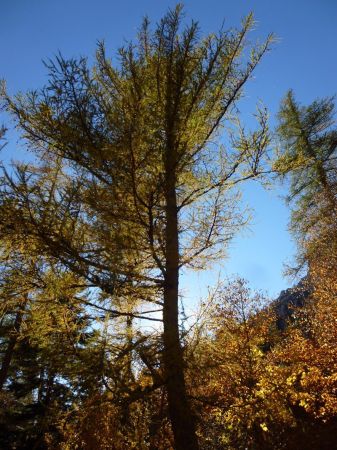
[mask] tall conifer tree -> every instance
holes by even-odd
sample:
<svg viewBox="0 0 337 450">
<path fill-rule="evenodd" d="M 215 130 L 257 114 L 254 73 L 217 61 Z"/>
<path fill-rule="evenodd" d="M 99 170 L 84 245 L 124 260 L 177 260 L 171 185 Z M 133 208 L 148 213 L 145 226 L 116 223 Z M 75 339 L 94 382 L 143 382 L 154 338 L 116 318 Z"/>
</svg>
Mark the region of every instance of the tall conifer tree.
<svg viewBox="0 0 337 450">
<path fill-rule="evenodd" d="M 81 277 L 88 287 L 95 288 L 101 301 L 110 299 L 110 312 L 128 317 L 147 317 L 137 310 L 139 303 L 150 302 L 162 310 L 163 333 L 162 369 L 154 374 L 153 386 L 164 382 L 167 390 L 169 413 L 177 450 L 198 449 L 193 417 L 185 385 L 183 352 L 179 330 L 179 274 L 183 268 L 205 268 L 206 262 L 222 257 L 226 244 L 242 221 L 236 211 L 233 187 L 242 181 L 256 177 L 265 171 L 264 158 L 269 142 L 266 112 L 259 111 L 259 130 L 246 134 L 241 126 L 228 147 L 214 143 L 223 125 L 236 123 L 235 108 L 243 88 L 272 41 L 270 37 L 262 44 L 248 49 L 246 38 L 254 23 L 251 14 L 244 20 L 240 30 L 223 31 L 201 38 L 197 22 L 182 27 L 182 9 L 178 6 L 166 14 L 153 31 L 145 18 L 136 43 L 121 48 L 115 65 L 106 55 L 103 44 L 99 44 L 95 66 L 89 70 L 86 59 L 65 60 L 61 57 L 47 64 L 50 83 L 42 90 L 10 98 L 4 94 L 4 102 L 16 121 L 29 145 L 41 159 L 39 167 L 19 166 L 16 177 L 4 177 L 3 202 L 15 209 L 16 224 L 8 223 L 7 229 L 33 236 L 39 243 L 41 250 Z"/>
</svg>

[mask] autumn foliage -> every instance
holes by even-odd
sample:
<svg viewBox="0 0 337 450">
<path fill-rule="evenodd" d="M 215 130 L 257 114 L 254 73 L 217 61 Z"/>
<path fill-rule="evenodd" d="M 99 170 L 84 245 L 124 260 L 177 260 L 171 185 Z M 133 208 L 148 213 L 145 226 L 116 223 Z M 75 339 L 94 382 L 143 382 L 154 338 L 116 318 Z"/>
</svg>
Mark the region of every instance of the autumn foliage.
<svg viewBox="0 0 337 450">
<path fill-rule="evenodd" d="M 317 100 L 307 107 L 300 106 L 290 91 L 282 102 L 277 129 L 279 152 L 271 157 L 272 138 L 266 109 L 258 108 L 256 131 L 246 132 L 236 109 L 244 86 L 273 41 L 270 35 L 263 44 L 250 46 L 247 35 L 255 23 L 249 14 L 240 28 L 201 39 L 197 22 L 183 28 L 181 5 L 169 11 L 154 30 L 145 18 L 136 42 L 119 50 L 119 66 L 108 59 L 103 43 L 98 46 L 95 65 L 91 69 L 84 58 L 65 60 L 60 56 L 48 63 L 49 83 L 44 89 L 11 97 L 2 89 L 2 105 L 11 115 L 36 160 L 28 165 L 19 161 L 1 169 L 0 196 L 0 448 L 35 450 L 130 450 L 222 450 L 334 450 L 337 430 L 337 180 L 336 163 L 337 133 L 334 127 L 334 99 Z M 303 289 L 304 305 L 291 304 L 279 328 L 280 311 L 275 300 L 252 290 L 241 277 L 217 283 L 189 318 L 185 313 L 178 280 L 183 270 L 201 270 L 225 256 L 228 243 L 246 220 L 238 208 L 238 186 L 250 179 L 272 182 L 275 176 L 289 181 L 289 202 L 292 214 L 291 229 L 298 245 L 298 257 L 294 271 L 305 276 L 296 288 Z M 225 144 L 216 140 L 221 129 L 227 132 Z"/>
</svg>

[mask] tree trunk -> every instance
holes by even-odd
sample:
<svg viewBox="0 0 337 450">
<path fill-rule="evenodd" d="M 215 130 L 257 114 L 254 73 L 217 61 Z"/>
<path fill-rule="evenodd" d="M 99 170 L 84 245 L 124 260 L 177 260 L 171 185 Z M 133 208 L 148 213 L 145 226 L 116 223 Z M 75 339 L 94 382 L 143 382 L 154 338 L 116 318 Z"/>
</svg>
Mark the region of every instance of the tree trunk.
<svg viewBox="0 0 337 450">
<path fill-rule="evenodd" d="M 51 370 L 48 374 L 48 376 L 46 384 L 46 390 L 45 394 L 44 403 L 45 407 L 48 407 L 52 399 L 53 389 L 54 385 L 55 373 L 52 371 Z"/>
<path fill-rule="evenodd" d="M 166 164 L 166 187 L 165 191 L 166 203 L 166 265 L 165 270 L 164 293 L 163 321 L 164 327 L 163 339 L 164 343 L 164 352 L 163 356 L 165 376 L 167 385 L 168 401 L 169 414 L 173 431 L 176 450 L 196 450 L 199 448 L 196 435 L 194 422 L 187 396 L 184 375 L 184 371 L 183 354 L 180 342 L 179 331 L 178 302 L 179 267 L 179 249 L 177 203 L 175 187 L 175 180 L 174 169 L 170 164 Z"/>
<path fill-rule="evenodd" d="M 0 391 L 2 391 L 4 385 L 8 377 L 8 373 L 10 368 L 11 361 L 13 357 L 14 353 L 14 349 L 17 341 L 18 335 L 21 325 L 26 302 L 25 300 L 24 306 L 17 311 L 15 319 L 13 328 L 13 332 L 9 339 L 8 345 L 3 358 L 0 371 Z"/>
</svg>

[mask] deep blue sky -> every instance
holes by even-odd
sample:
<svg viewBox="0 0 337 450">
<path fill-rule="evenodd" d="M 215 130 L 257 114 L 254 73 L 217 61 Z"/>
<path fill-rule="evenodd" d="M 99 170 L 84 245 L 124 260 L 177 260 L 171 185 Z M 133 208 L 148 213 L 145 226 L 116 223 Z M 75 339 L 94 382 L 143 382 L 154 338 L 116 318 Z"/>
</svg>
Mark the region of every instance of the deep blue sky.
<svg viewBox="0 0 337 450">
<path fill-rule="evenodd" d="M 266 36 L 270 32 L 274 32 L 280 40 L 265 58 L 246 90 L 247 97 L 242 106 L 242 111 L 248 123 L 256 101 L 260 98 L 269 109 L 273 121 L 281 99 L 289 88 L 293 88 L 299 101 L 307 103 L 318 97 L 335 94 L 337 69 L 336 46 L 337 0 L 206 0 L 185 1 L 186 20 L 193 18 L 199 21 L 204 33 L 218 30 L 225 18 L 225 26 L 237 26 L 243 16 L 253 10 L 257 23 L 256 30 L 251 36 L 252 40 Z M 46 81 L 46 72 L 41 61 L 54 55 L 60 50 L 65 57 L 83 55 L 93 57 L 97 40 L 104 39 L 111 53 L 125 41 L 134 38 L 142 17 L 146 14 L 155 22 L 171 7 L 177 2 L 165 0 L 94 0 L 1 0 L 0 48 L 1 61 L 0 78 L 6 78 L 9 93 L 40 87 Z M 253 287 L 268 291 L 273 296 L 290 283 L 282 277 L 283 263 L 290 260 L 294 254 L 294 247 L 287 231 L 288 211 L 281 199 L 279 189 L 269 192 L 250 184 L 244 191 L 244 201 L 255 210 L 250 228 L 232 243 L 230 257 L 223 266 L 222 275 L 237 273 L 249 280 Z M 4 151 L 3 158 L 20 157 L 25 153 L 16 142 L 14 132 L 7 135 L 11 141 Z M 193 291 L 214 278 L 208 275 L 184 279 L 185 288 L 193 283 Z"/>
</svg>

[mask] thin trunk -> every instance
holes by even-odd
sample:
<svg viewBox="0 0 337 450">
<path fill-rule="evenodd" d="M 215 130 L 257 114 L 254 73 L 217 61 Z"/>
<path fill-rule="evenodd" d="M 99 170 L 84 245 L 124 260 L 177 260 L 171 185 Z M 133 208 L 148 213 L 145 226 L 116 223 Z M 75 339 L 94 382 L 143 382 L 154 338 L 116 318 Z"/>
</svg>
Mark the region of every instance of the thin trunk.
<svg viewBox="0 0 337 450">
<path fill-rule="evenodd" d="M 45 384 L 45 370 L 43 366 L 40 370 L 39 382 L 38 395 L 37 399 L 38 403 L 41 403 L 43 399 Z"/>
<path fill-rule="evenodd" d="M 329 206 L 331 210 L 331 213 L 335 215 L 337 211 L 336 197 L 332 189 L 323 163 L 317 156 L 310 143 L 309 139 L 306 137 L 307 150 L 310 157 L 315 160 L 315 167 L 319 182 L 322 186 L 327 199 L 328 199 Z"/>
<path fill-rule="evenodd" d="M 335 217 L 335 216 L 337 212 L 337 204 L 335 195 L 332 189 L 328 179 L 327 174 L 322 163 L 321 162 L 317 162 L 317 171 L 319 178 L 324 190 L 324 192 L 328 200 L 331 214 Z"/>
<path fill-rule="evenodd" d="M 125 357 L 126 359 L 126 363 L 124 371 L 124 380 L 123 382 L 127 385 L 134 382 L 134 379 L 132 367 L 132 358 L 133 354 L 132 350 L 133 344 L 133 318 L 128 315 L 126 322 L 126 345 L 129 350 Z M 121 417 L 121 421 L 124 426 L 131 427 L 131 415 L 130 404 L 126 403 L 122 408 Z"/>
<path fill-rule="evenodd" d="M 46 389 L 44 401 L 44 405 L 47 407 L 48 407 L 51 401 L 52 397 L 54 384 L 55 375 L 56 374 L 52 371 L 48 373 L 48 376 L 46 384 Z"/>
<path fill-rule="evenodd" d="M 194 422 L 187 396 L 184 375 L 184 371 L 183 354 L 179 337 L 178 304 L 179 266 L 179 251 L 178 228 L 177 205 L 175 186 L 174 166 L 167 162 L 166 167 L 166 257 L 164 292 L 163 321 L 164 325 L 163 342 L 164 340 L 164 352 L 163 356 L 165 375 L 167 385 L 168 403 L 169 413 L 173 431 L 176 450 L 195 450 L 199 449 L 196 435 Z"/>
<path fill-rule="evenodd" d="M 313 148 L 311 143 L 310 138 L 306 132 L 304 127 L 301 121 L 299 112 L 292 102 L 291 109 L 300 130 L 300 134 L 305 143 L 306 147 L 307 154 L 315 161 L 315 167 L 319 182 L 322 186 L 329 203 L 329 207 L 331 208 L 331 213 L 335 216 L 337 209 L 337 204 L 335 194 L 331 188 L 325 168 L 323 162 L 317 157 L 317 153 Z"/>
<path fill-rule="evenodd" d="M 130 349 L 126 357 L 127 362 L 126 365 L 126 378 L 128 383 L 131 382 L 131 383 L 135 381 L 132 367 L 133 355 L 133 351 L 131 350 L 133 347 L 134 328 L 133 325 L 133 317 L 129 316 L 128 315 L 126 322 L 127 347 Z"/>
<path fill-rule="evenodd" d="M 0 372 L 0 391 L 2 391 L 4 385 L 8 377 L 10 366 L 14 353 L 15 346 L 18 338 L 18 334 L 20 330 L 23 317 L 24 310 L 25 308 L 26 300 L 23 307 L 18 310 L 16 314 L 15 320 L 14 322 L 13 331 L 9 339 L 8 345 L 3 358 L 1 367 Z"/>
</svg>

